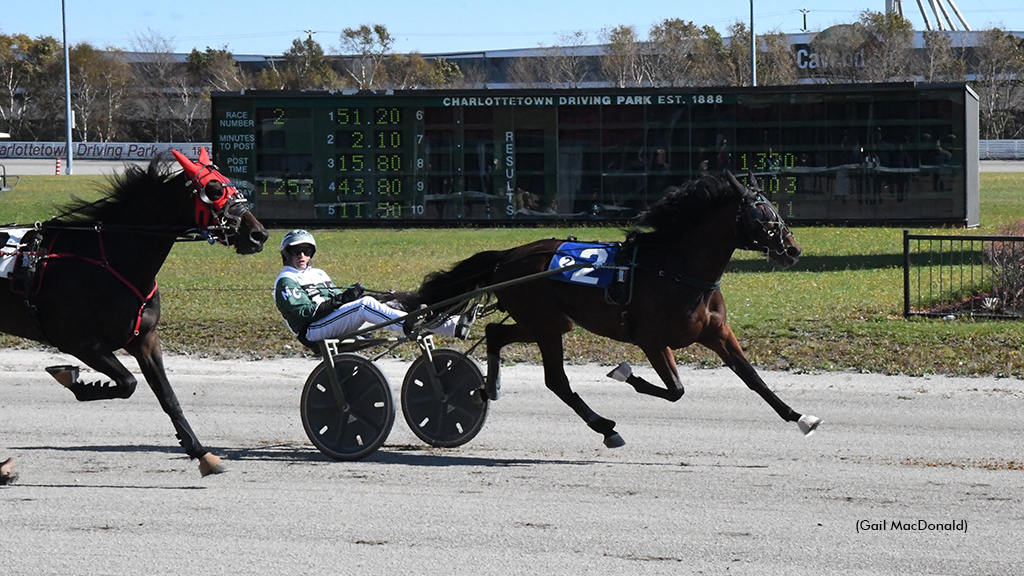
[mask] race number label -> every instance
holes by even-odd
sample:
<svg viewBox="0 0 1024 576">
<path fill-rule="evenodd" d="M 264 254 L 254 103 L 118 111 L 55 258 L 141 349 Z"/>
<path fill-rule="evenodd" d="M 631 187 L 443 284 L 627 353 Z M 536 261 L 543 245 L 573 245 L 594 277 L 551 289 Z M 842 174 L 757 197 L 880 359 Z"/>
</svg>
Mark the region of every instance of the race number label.
<svg viewBox="0 0 1024 576">
<path fill-rule="evenodd" d="M 583 267 L 551 275 L 550 279 L 602 288 L 608 287 L 613 279 L 615 270 L 609 266 L 614 262 L 618 244 L 604 243 L 591 243 L 565 242 L 558 247 L 549 264 L 549 270 L 554 270 L 584 262 L 592 264 L 592 267 Z"/>
</svg>

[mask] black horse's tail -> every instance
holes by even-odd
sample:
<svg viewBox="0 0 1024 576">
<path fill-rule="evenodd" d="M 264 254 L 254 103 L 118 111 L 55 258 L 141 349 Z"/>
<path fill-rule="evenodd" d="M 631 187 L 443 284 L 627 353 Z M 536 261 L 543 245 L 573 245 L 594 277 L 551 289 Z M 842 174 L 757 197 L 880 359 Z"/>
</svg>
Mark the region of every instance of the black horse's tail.
<svg viewBox="0 0 1024 576">
<path fill-rule="evenodd" d="M 450 270 L 433 272 L 426 276 L 417 293 L 420 303 L 424 305 L 430 305 L 465 294 L 473 290 L 489 285 L 495 269 L 511 250 L 500 251 L 486 251 L 478 253 L 454 265 Z"/>
</svg>

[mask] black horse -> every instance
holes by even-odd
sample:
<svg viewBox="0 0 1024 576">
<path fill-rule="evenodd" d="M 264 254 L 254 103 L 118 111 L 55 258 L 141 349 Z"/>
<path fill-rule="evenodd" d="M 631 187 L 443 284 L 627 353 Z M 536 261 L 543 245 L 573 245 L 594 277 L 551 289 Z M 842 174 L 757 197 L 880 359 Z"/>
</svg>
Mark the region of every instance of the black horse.
<svg viewBox="0 0 1024 576">
<path fill-rule="evenodd" d="M 725 304 L 718 283 L 735 249 L 759 250 L 784 268 L 795 263 L 802 251 L 773 205 L 761 195 L 752 174 L 750 190 L 728 173 L 724 177 L 708 176 L 673 189 L 641 216 L 638 223 L 652 231 L 633 230 L 612 257 L 609 244 L 596 244 L 588 249 L 596 267 L 583 267 L 573 274 L 579 282 L 538 279 L 512 284 L 494 291 L 498 307 L 508 312 L 515 324 L 490 323 L 486 328 L 488 370 L 484 393 L 491 399 L 498 398 L 501 347 L 514 342 L 536 342 L 542 355 L 546 385 L 612 447 L 624 444 L 611 421 L 597 415 L 570 387 L 563 365 L 563 337 L 575 324 L 595 334 L 640 346 L 666 386 L 660 388 L 635 375 L 625 362 L 608 375 L 632 385 L 637 392 L 676 401 L 685 393 L 677 372 L 673 351 L 698 342 L 715 352 L 753 390 L 765 399 L 785 421 L 797 422 L 806 435 L 814 431 L 821 419 L 793 411 L 768 388 L 748 361 L 727 322 Z M 428 275 L 418 292 L 418 301 L 428 306 L 478 289 L 559 268 L 580 259 L 566 251 L 562 240 L 543 240 L 508 250 L 481 252 L 455 265 L 451 270 Z M 613 277 L 605 290 L 593 287 L 602 263 Z"/>
<path fill-rule="evenodd" d="M 145 168 L 130 165 L 123 174 L 109 177 L 111 188 L 96 202 L 75 201 L 60 214 L 25 234 L 14 273 L 10 278 L 0 278 L 0 331 L 54 346 L 112 379 L 113 383 L 80 381 L 77 366 L 51 367 L 47 369 L 81 401 L 131 397 L 138 382 L 113 354 L 123 348 L 137 360 L 142 373 L 172 422 L 181 445 L 190 457 L 200 459 L 199 469 L 203 476 L 224 471 L 220 459 L 205 450 L 190 427 L 166 376 L 156 328 L 160 317 L 160 297 L 155 277 L 178 238 L 199 236 L 233 247 L 240 255 L 260 252 L 269 235 L 249 210 L 244 198 L 211 163 L 204 149 L 197 164 L 174 152 L 184 172 L 173 173 L 171 164 L 158 157 Z M 9 460 L 0 471 L 0 483 L 13 476 Z"/>
</svg>

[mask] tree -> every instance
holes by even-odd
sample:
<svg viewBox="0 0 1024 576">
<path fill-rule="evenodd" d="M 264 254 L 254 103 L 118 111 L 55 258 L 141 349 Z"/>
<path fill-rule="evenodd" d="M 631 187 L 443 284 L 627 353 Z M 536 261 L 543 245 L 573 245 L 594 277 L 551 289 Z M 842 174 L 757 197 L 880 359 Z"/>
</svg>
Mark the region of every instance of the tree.
<svg viewBox="0 0 1024 576">
<path fill-rule="evenodd" d="M 865 10 L 860 15 L 860 21 L 868 35 L 868 39 L 864 46 L 865 50 L 863 64 L 864 76 L 867 82 L 897 82 L 913 80 L 915 57 L 913 42 L 915 37 L 912 24 L 897 13 L 884 13 Z"/>
<path fill-rule="evenodd" d="M 695 56 L 700 50 L 700 44 L 704 42 L 706 29 L 701 29 L 692 22 L 678 19 L 667 19 L 653 26 L 648 34 L 648 42 L 650 46 L 650 68 L 651 80 L 654 85 L 667 86 L 692 86 L 700 82 L 697 60 Z"/>
<path fill-rule="evenodd" d="M 311 32 L 306 39 L 294 39 L 290 49 L 283 54 L 286 65 L 283 73 L 284 87 L 292 90 L 315 89 L 334 89 L 340 86 L 339 78 L 332 68 L 320 44 L 314 40 Z"/>
<path fill-rule="evenodd" d="M 233 55 L 226 47 L 219 49 L 214 49 L 207 47 L 204 53 L 194 48 L 186 59 L 187 71 L 198 85 L 204 86 L 207 93 L 211 91 L 236 91 L 244 89 L 251 85 L 251 81 L 241 70 Z"/>
<path fill-rule="evenodd" d="M 966 62 L 963 56 L 963 46 L 955 51 L 950 35 L 941 31 L 925 31 L 923 35 L 924 43 L 924 53 L 915 67 L 917 71 L 926 82 L 959 82 L 965 80 Z"/>
<path fill-rule="evenodd" d="M 833 26 L 816 35 L 811 45 L 818 58 L 814 68 L 815 75 L 829 83 L 893 82 L 912 81 L 917 73 L 915 53 L 913 45 L 914 33 L 912 25 L 900 15 L 893 13 L 888 14 L 864 10 L 860 15 L 858 22 Z"/>
<path fill-rule="evenodd" d="M 180 123 L 175 120 L 180 119 L 178 100 L 182 98 L 188 99 L 189 94 L 180 92 L 180 77 L 186 75 L 185 71 L 173 53 L 173 38 L 166 37 L 150 29 L 143 33 L 137 34 L 132 41 L 132 50 L 145 55 L 133 64 L 133 70 L 136 75 L 140 90 L 136 91 L 133 114 L 137 119 L 135 124 L 137 137 L 144 141 L 161 142 L 170 142 L 175 141 Z"/>
<path fill-rule="evenodd" d="M 508 83 L 517 87 L 524 88 L 537 87 L 541 85 L 543 73 L 540 58 L 532 57 L 518 57 L 512 59 L 506 67 L 505 76 Z"/>
<path fill-rule="evenodd" d="M 588 36 L 584 31 L 576 31 L 560 36 L 560 44 L 549 49 L 543 58 L 546 79 L 550 87 L 575 88 L 581 87 L 589 75 L 589 71 L 583 49 L 587 42 Z"/>
<path fill-rule="evenodd" d="M 815 35 L 810 44 L 813 53 L 817 55 L 816 61 L 812 62 L 812 71 L 814 76 L 830 84 L 858 82 L 866 81 L 866 77 L 861 70 L 864 66 L 865 46 L 868 40 L 868 33 L 860 23 L 835 25 Z"/>
<path fill-rule="evenodd" d="M 460 74 L 462 74 L 461 85 L 467 88 L 482 88 L 486 87 L 490 79 L 490 75 L 487 64 L 482 62 L 480 63 L 469 62 L 471 63 L 459 65 Z"/>
<path fill-rule="evenodd" d="M 364 24 L 358 28 L 345 28 L 341 34 L 341 49 L 347 57 L 347 66 L 346 71 L 359 89 L 375 89 L 379 76 L 386 73 L 384 64 L 390 53 L 394 40 L 384 25 L 379 24 L 369 25 Z"/>
<path fill-rule="evenodd" d="M 692 55 L 694 63 L 694 78 L 699 86 L 715 86 L 728 85 L 728 64 L 727 50 L 724 39 L 713 27 L 705 26 L 701 29 L 700 40 L 694 44 Z"/>
<path fill-rule="evenodd" d="M 724 52 L 725 57 L 720 69 L 720 73 L 725 85 L 734 86 L 751 86 L 752 72 L 750 51 L 751 41 L 751 34 L 746 25 L 740 21 L 735 21 L 728 29 L 731 36 L 731 40 Z"/>
<path fill-rule="evenodd" d="M 388 87 L 395 89 L 432 88 L 450 87 L 462 79 L 462 73 L 457 65 L 442 58 L 427 60 L 417 53 L 406 55 L 392 55 L 386 63 L 386 83 Z"/>
<path fill-rule="evenodd" d="M 797 70 L 793 62 L 793 51 L 787 35 L 777 31 L 772 31 L 760 36 L 759 48 L 757 56 L 757 79 L 758 85 L 791 85 L 797 83 Z"/>
<path fill-rule="evenodd" d="M 621 25 L 613 28 L 602 30 L 601 37 L 607 51 L 601 59 L 601 66 L 604 77 L 615 86 L 621 88 L 633 86 L 640 86 L 650 82 L 650 74 L 645 62 L 645 53 L 646 47 L 640 42 L 635 27 L 631 26 Z"/>
<path fill-rule="evenodd" d="M 53 96 L 48 98 L 43 95 L 63 85 L 63 81 L 55 85 L 53 75 L 55 65 L 63 62 L 61 46 L 54 37 L 41 37 L 34 40 L 23 34 L 9 36 L 0 34 L 0 120 L 6 124 L 5 129 L 14 139 L 33 140 L 39 129 L 47 128 L 32 120 L 43 117 L 42 109 L 52 104 Z M 63 101 L 63 90 L 59 91 Z"/>
<path fill-rule="evenodd" d="M 973 85 L 979 96 L 980 102 L 979 112 L 981 127 L 981 139 L 1007 139 L 1020 137 L 1022 130 L 1020 119 L 1021 111 L 1024 106 L 1024 88 L 1020 80 L 1024 75 L 1024 41 L 998 28 L 994 28 L 985 32 L 979 45 L 975 47 L 975 78 Z"/>
<path fill-rule="evenodd" d="M 131 84 L 130 70 L 122 52 L 116 49 L 100 50 L 87 43 L 82 43 L 70 49 L 70 64 L 72 96 L 72 108 L 75 113 L 75 128 L 79 141 L 111 141 L 116 139 L 122 129 L 120 120 L 124 115 L 123 106 Z"/>
</svg>

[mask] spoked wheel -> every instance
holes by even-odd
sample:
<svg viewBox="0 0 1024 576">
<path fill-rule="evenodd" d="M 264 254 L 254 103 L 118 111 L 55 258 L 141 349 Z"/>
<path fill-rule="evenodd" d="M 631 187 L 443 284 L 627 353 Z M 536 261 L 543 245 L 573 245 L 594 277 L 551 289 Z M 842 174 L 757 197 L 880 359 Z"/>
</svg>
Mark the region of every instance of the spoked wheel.
<svg viewBox="0 0 1024 576">
<path fill-rule="evenodd" d="M 484 379 L 480 368 L 473 359 L 456 350 L 444 348 L 432 350 L 432 366 L 426 354 L 422 355 L 413 362 L 404 379 L 401 396 L 402 406 L 405 419 L 414 434 L 429 445 L 440 447 L 452 447 L 459 446 L 469 441 L 477 435 L 485 422 L 488 404 L 483 394 Z"/>
<path fill-rule="evenodd" d="M 308 377 L 301 396 L 300 409 L 303 426 L 309 439 L 323 454 L 338 460 L 358 460 L 376 451 L 386 440 L 394 424 L 395 408 L 389 384 L 385 376 L 373 362 L 359 354 L 344 353 L 334 356 L 334 367 L 341 393 L 334 389 L 329 373 L 329 365 L 326 361 L 319 364 Z"/>
</svg>

